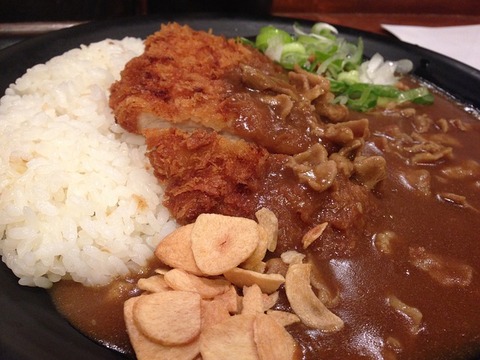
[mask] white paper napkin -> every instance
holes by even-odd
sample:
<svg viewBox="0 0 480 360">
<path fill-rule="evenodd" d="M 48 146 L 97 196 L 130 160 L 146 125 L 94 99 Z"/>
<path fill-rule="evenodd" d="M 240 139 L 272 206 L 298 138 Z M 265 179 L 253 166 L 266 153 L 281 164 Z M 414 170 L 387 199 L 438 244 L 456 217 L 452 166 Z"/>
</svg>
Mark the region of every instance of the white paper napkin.
<svg viewBox="0 0 480 360">
<path fill-rule="evenodd" d="M 480 25 L 451 26 L 445 27 L 404 26 L 398 25 L 382 24 L 382 27 L 403 41 L 423 47 L 450 57 L 467 64 L 479 70 L 480 70 Z"/>
</svg>

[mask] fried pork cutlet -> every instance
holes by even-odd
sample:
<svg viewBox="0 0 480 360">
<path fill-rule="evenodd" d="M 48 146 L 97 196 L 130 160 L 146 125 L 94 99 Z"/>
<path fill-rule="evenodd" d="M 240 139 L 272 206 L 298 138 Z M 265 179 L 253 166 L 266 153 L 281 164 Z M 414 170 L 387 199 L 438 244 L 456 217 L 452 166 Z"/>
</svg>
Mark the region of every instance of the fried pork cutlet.
<svg viewBox="0 0 480 360">
<path fill-rule="evenodd" d="M 259 189 L 265 177 L 266 161 L 269 154 L 266 150 L 255 145 L 241 140 L 228 139 L 213 132 L 199 130 L 189 133 L 173 128 L 167 129 L 147 129 L 145 133 L 149 150 L 148 155 L 156 176 L 165 186 L 166 195 L 164 203 L 178 222 L 183 223 L 193 222 L 200 213 L 219 213 L 235 216 L 251 217 L 256 206 L 253 196 Z"/>
<path fill-rule="evenodd" d="M 323 125 L 321 113 L 335 119 L 346 115 L 341 106 L 327 105 L 330 98 L 329 83 L 325 78 L 298 70 L 287 72 L 257 50 L 230 39 L 171 23 L 166 25 L 146 40 L 144 54 L 131 60 L 122 72 L 120 80 L 111 86 L 110 105 L 119 124 L 129 131 L 139 133 L 148 128 L 161 128 L 175 126 L 183 129 L 206 128 L 222 133 L 227 133 L 257 143 L 272 152 L 294 154 L 307 149 L 310 145 L 322 141 Z"/>
</svg>

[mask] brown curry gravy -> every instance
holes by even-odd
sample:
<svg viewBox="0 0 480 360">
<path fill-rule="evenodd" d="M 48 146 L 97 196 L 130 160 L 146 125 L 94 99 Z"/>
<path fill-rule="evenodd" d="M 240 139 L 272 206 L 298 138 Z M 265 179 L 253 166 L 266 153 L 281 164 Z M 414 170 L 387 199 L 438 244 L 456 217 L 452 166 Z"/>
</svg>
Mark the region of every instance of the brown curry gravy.
<svg viewBox="0 0 480 360">
<path fill-rule="evenodd" d="M 325 334 L 297 323 L 287 328 L 303 348 L 305 359 L 382 359 L 468 359 L 480 353 L 480 234 L 480 176 L 478 169 L 462 178 L 449 178 L 445 175 L 452 166 L 461 166 L 469 159 L 480 163 L 480 120 L 442 95 L 436 95 L 435 106 L 415 106 L 417 113 L 426 113 L 432 119 L 459 119 L 470 128 L 465 132 L 450 124 L 447 133 L 455 139 L 452 159 L 439 161 L 429 165 L 405 165 L 405 158 L 397 153 L 386 151 L 385 144 L 391 141 L 391 127 L 398 125 L 401 131 L 408 134 L 415 130 L 411 117 L 380 113 L 366 115 L 351 113 L 351 119 L 369 117 L 371 135 L 367 142 L 366 152 L 380 152 L 387 159 L 388 177 L 368 197 L 373 209 L 365 214 L 362 225 L 352 233 L 356 245 L 348 252 L 333 249 L 329 254 L 313 248 L 309 251 L 318 269 L 329 277 L 328 283 L 340 293 L 340 301 L 332 310 L 344 320 L 345 328 L 337 333 Z M 133 276 L 103 288 L 89 288 L 67 281 L 56 284 L 50 293 L 59 311 L 79 330 L 104 345 L 128 354 L 132 354 L 123 322 L 123 300 L 138 293 L 135 284 L 137 277 Z M 412 265 L 409 250 L 422 247 L 428 252 L 473 268 L 473 276 L 468 286 L 447 286 L 436 281 L 425 272 Z M 418 333 L 412 334 L 410 319 L 392 308 L 386 299 L 392 294 L 403 302 L 420 310 L 423 317 Z M 408 169 L 429 171 L 431 194 L 427 195 L 407 186 L 403 173 Z M 386 231 L 395 233 L 391 254 L 382 253 L 375 244 L 375 235 Z M 273 201 L 274 196 L 261 198 L 262 205 L 284 212 L 283 204 Z M 439 195 L 446 193 L 466 196 L 468 207 Z M 290 310 L 282 291 L 277 308 Z M 300 243 L 280 245 L 279 253 L 287 248 L 301 249 Z M 423 135 L 442 134 L 436 124 Z M 286 184 L 293 180 L 280 170 L 270 176 L 286 176 Z M 296 224 L 286 224 L 285 231 L 299 231 Z M 139 276 L 146 277 L 157 264 L 153 264 Z M 401 343 L 401 349 L 396 349 L 395 342 Z"/>
</svg>

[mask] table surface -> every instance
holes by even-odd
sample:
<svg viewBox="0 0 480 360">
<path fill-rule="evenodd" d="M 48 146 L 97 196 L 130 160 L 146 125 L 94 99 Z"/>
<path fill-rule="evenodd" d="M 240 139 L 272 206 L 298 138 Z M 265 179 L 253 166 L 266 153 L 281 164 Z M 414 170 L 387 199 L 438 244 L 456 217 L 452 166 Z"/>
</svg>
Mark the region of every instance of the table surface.
<svg viewBox="0 0 480 360">
<path fill-rule="evenodd" d="M 443 26 L 452 26 L 480 24 L 480 15 L 463 15 L 455 14 L 451 15 L 443 14 L 409 14 L 375 13 L 339 13 L 285 12 L 273 11 L 274 16 L 286 17 L 331 23 L 333 25 L 340 25 L 371 32 L 391 36 L 388 32 L 381 27 L 381 24 L 410 25 L 415 26 L 430 26 L 434 27 Z"/>
</svg>

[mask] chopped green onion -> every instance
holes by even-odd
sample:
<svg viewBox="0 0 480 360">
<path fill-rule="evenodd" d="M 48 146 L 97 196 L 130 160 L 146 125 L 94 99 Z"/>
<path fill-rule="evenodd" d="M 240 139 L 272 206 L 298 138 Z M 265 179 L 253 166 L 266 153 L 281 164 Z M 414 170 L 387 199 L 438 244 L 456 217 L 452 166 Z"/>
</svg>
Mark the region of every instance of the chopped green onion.
<svg viewBox="0 0 480 360">
<path fill-rule="evenodd" d="M 359 81 L 359 77 L 358 70 L 349 70 L 351 71 L 340 72 L 342 73 L 338 74 L 337 79 L 338 81 L 343 82 L 347 84 L 351 84 L 358 83 Z"/>
<path fill-rule="evenodd" d="M 433 103 L 433 97 L 425 87 L 421 87 L 409 90 L 402 91 L 393 86 L 387 85 L 380 85 L 361 83 L 348 84 L 342 81 L 331 81 L 331 90 L 334 94 L 338 94 L 336 102 L 345 104 L 353 110 L 360 111 L 366 111 L 377 106 L 384 106 L 391 102 L 402 103 L 408 101 L 420 104 L 429 104 Z"/>
<path fill-rule="evenodd" d="M 399 100 L 403 102 L 406 101 L 411 101 L 418 104 L 429 104 L 433 103 L 433 95 L 424 87 L 418 87 L 420 88 L 416 88 L 404 91 L 399 97 Z"/>
<path fill-rule="evenodd" d="M 377 102 L 377 97 L 374 92 L 372 88 L 367 86 L 360 89 L 354 89 L 350 87 L 347 92 L 347 96 L 350 98 L 347 101 L 347 105 L 353 110 L 362 112 L 367 110 L 376 106 Z"/>
<path fill-rule="evenodd" d="M 251 47 L 256 47 L 256 46 L 255 42 L 250 39 L 243 37 L 237 37 L 236 40 L 236 42 L 246 45 L 253 46 Z"/>
<path fill-rule="evenodd" d="M 256 38 L 255 45 L 259 50 L 265 52 L 268 47 L 270 41 L 274 38 L 279 39 L 282 44 L 293 42 L 293 38 L 285 31 L 277 28 L 273 26 L 267 26 L 262 28 L 261 28 L 259 33 Z"/>
<path fill-rule="evenodd" d="M 281 53 L 280 62 L 285 68 L 289 69 L 293 69 L 295 64 L 303 64 L 307 60 L 308 56 L 306 52 L 305 47 L 301 44 L 297 42 L 291 42 L 293 43 L 288 43 L 284 45 Z"/>
<path fill-rule="evenodd" d="M 364 44 L 361 37 L 355 45 L 338 36 L 338 30 L 329 24 L 321 23 L 314 24 L 308 33 L 302 29 L 296 22 L 293 26 L 294 35 L 270 25 L 262 28 L 256 38 L 254 46 L 290 71 L 296 65 L 310 72 L 320 74 L 329 79 L 331 83 L 331 91 L 336 97 L 335 102 L 345 104 L 352 109 L 358 111 L 364 111 L 393 102 L 400 103 L 409 101 L 419 104 L 432 104 L 433 96 L 425 87 L 421 87 L 401 92 L 394 84 L 399 80 L 394 76 L 395 70 L 402 75 L 411 66 L 411 62 L 407 60 L 401 60 L 396 62 L 386 61 L 378 54 L 373 55 L 374 62 L 364 61 Z M 370 74 L 378 70 L 378 74 Z"/>
</svg>

